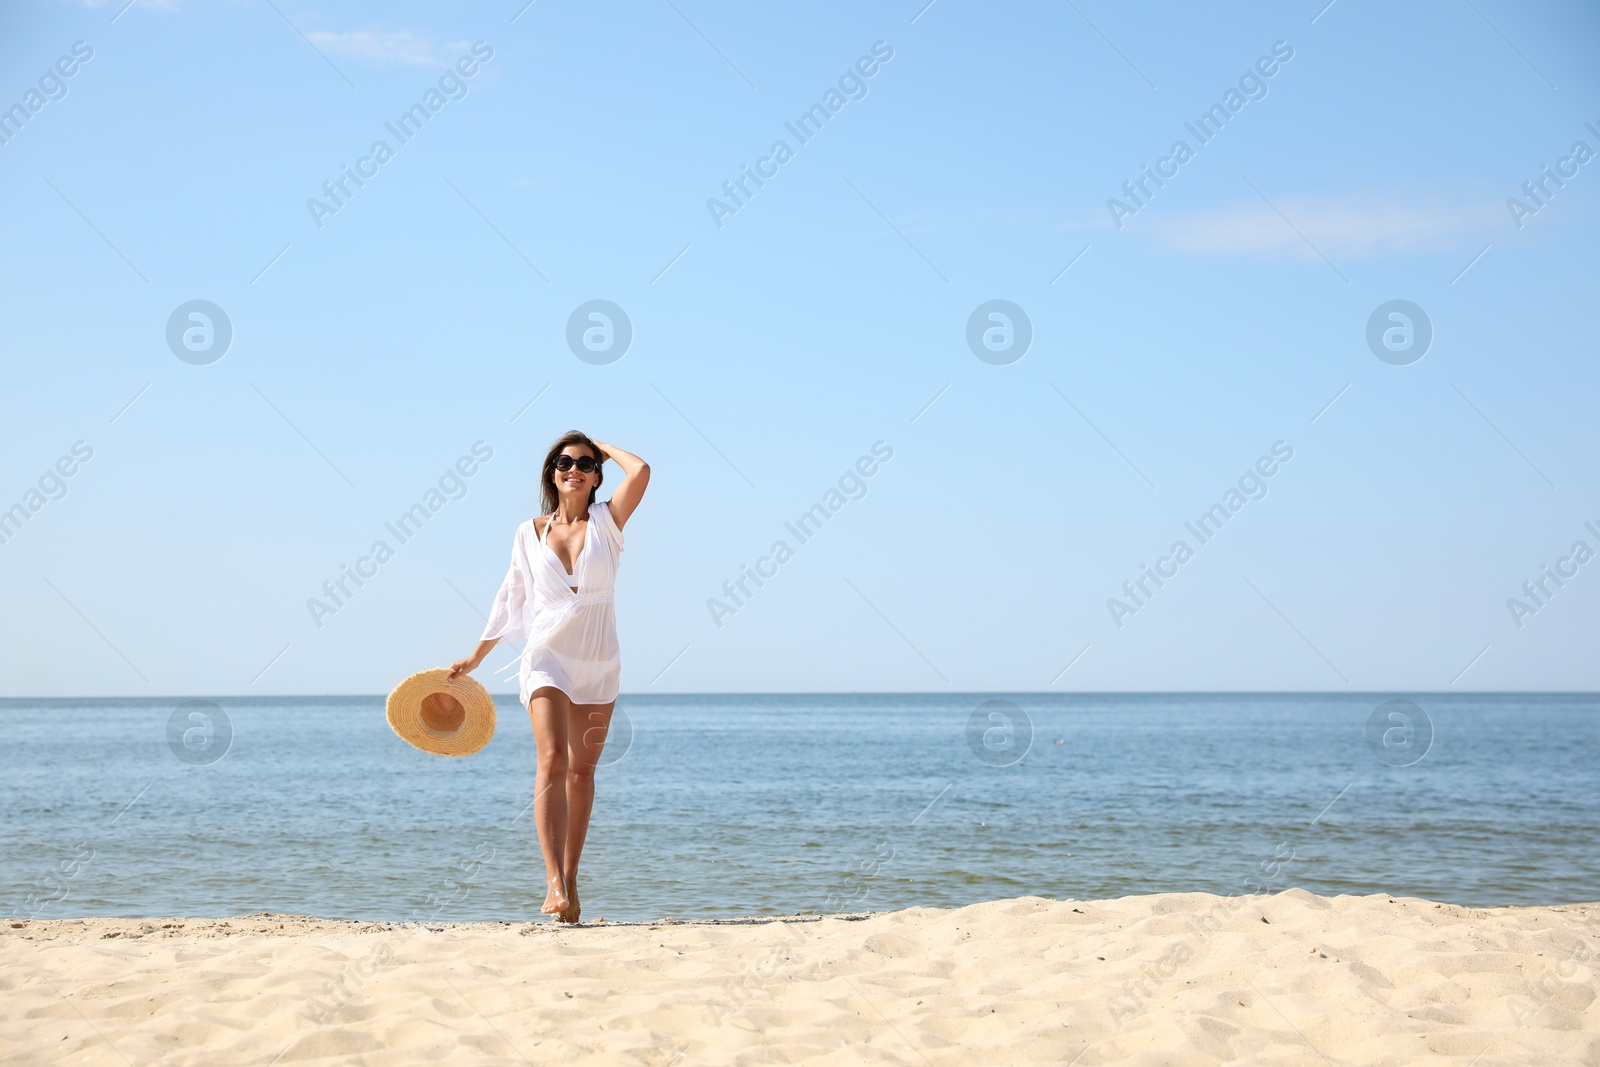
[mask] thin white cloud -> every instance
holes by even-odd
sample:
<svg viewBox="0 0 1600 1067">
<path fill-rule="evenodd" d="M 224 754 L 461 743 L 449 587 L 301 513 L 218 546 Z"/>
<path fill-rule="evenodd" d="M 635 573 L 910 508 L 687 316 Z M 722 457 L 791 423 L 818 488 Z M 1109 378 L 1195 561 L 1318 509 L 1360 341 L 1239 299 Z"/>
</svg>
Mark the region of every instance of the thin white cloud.
<svg viewBox="0 0 1600 1067">
<path fill-rule="evenodd" d="M 342 33 L 322 31 L 310 32 L 306 36 L 317 48 L 343 59 L 374 65 L 408 65 L 432 67 L 446 63 L 466 46 L 458 43 L 441 43 L 430 35 L 412 30 L 378 31 L 362 30 Z"/>
<path fill-rule="evenodd" d="M 1275 197 L 1271 206 L 1259 199 L 1221 208 L 1176 214 L 1162 213 L 1157 205 L 1126 221 L 1129 228 L 1142 228 L 1175 251 L 1196 254 L 1316 258 L 1319 252 L 1353 258 L 1389 255 L 1423 254 L 1460 248 L 1507 220 L 1503 206 L 1491 203 L 1432 204 L 1421 206 L 1346 197 Z"/>
<path fill-rule="evenodd" d="M 68 0 L 78 6 L 89 9 L 98 9 L 114 5 L 114 8 L 119 9 L 128 6 L 143 8 L 148 10 L 173 11 L 179 10 L 176 0 L 137 0 L 136 4 L 128 5 L 128 0 Z"/>
</svg>

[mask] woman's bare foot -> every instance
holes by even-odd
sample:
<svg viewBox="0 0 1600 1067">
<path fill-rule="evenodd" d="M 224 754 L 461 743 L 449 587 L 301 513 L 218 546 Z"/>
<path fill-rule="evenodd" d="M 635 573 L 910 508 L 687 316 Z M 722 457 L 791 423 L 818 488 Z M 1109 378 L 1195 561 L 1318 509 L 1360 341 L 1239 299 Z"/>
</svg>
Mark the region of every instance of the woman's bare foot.
<svg viewBox="0 0 1600 1067">
<path fill-rule="evenodd" d="M 577 891 L 576 876 L 574 875 L 568 879 L 568 907 L 557 916 L 558 921 L 569 923 L 579 923 L 580 905 Z"/>
<path fill-rule="evenodd" d="M 561 876 L 548 876 L 547 881 L 549 888 L 547 898 L 541 908 L 542 913 L 555 915 L 560 919 L 572 905 L 562 883 Z"/>
</svg>

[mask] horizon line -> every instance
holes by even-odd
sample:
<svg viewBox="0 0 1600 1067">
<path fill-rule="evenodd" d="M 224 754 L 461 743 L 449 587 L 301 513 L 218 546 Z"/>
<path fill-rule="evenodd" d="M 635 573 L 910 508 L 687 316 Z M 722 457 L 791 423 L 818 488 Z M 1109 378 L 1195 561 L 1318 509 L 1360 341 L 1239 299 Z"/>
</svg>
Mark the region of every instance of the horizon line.
<svg viewBox="0 0 1600 1067">
<path fill-rule="evenodd" d="M 767 690 L 651 692 L 620 693 L 617 699 L 669 697 L 890 696 L 911 697 L 934 696 L 968 697 L 1023 696 L 1090 697 L 1115 696 L 1282 696 L 1349 697 L 1405 694 L 1431 696 L 1551 696 L 1600 697 L 1600 690 L 1510 689 L 1476 690 L 1377 689 L 1371 690 L 1234 690 L 1222 689 L 1166 690 L 983 690 Z M 232 700 L 353 698 L 387 700 L 388 692 L 346 692 L 342 693 L 272 693 L 213 695 L 181 694 L 145 695 L 122 694 L 100 695 L 0 695 L 0 702 L 111 700 L 154 701 L 208 699 Z M 503 699 L 516 703 L 517 693 L 489 693 L 497 702 Z"/>
</svg>

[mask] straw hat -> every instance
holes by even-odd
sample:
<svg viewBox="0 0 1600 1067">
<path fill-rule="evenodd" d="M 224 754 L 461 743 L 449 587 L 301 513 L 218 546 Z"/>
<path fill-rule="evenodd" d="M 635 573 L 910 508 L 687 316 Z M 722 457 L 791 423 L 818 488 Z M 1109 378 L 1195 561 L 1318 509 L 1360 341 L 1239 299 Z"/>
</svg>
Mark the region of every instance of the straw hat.
<svg viewBox="0 0 1600 1067">
<path fill-rule="evenodd" d="M 493 698 L 481 684 L 464 674 L 451 681 L 449 668 L 436 668 L 411 675 L 394 688 L 387 698 L 387 720 L 397 735 L 418 749 L 439 755 L 464 756 L 477 752 L 487 744 L 495 730 L 496 716 Z"/>
</svg>

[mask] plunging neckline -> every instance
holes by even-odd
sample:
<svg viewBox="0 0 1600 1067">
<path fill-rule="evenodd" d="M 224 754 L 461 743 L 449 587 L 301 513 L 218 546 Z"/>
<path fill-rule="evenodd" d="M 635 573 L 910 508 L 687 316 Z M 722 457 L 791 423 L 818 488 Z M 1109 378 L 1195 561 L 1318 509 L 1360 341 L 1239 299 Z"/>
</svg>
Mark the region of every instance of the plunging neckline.
<svg viewBox="0 0 1600 1067">
<path fill-rule="evenodd" d="M 587 524 L 593 522 L 591 510 L 587 515 L 583 541 L 574 559 L 573 569 L 569 571 L 554 549 L 548 542 L 548 536 L 553 523 L 553 512 L 547 521 L 543 534 L 539 539 L 557 565 L 565 588 L 574 593 L 579 588 L 577 570 L 588 547 L 588 533 Z"/>
</svg>

